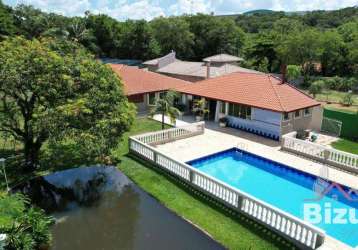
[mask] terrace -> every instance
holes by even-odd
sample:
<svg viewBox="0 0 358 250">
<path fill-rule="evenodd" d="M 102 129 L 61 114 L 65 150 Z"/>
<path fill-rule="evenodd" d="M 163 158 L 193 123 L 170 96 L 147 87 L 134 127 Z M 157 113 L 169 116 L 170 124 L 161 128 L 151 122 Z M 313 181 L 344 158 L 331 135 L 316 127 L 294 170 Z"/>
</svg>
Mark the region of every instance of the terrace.
<svg viewBox="0 0 358 250">
<path fill-rule="evenodd" d="M 324 241 L 323 247 L 330 249 L 352 249 L 349 246 L 327 235 L 321 230 L 279 209 L 248 195 L 233 187 L 201 172 L 185 163 L 189 161 L 210 155 L 228 149 L 237 148 L 291 167 L 300 171 L 324 178 L 336 183 L 340 183 L 353 188 L 358 189 L 358 177 L 347 172 L 307 159 L 286 152 L 280 151 L 280 143 L 230 128 L 220 128 L 214 123 L 189 124 L 179 120 L 176 124 L 183 127 L 137 136 L 130 139 L 130 148 L 132 152 L 154 163 L 158 166 L 181 179 L 188 182 L 196 188 L 214 197 L 229 207 L 237 210 L 267 226 L 273 230 L 285 236 L 301 247 L 316 249 Z M 258 211 L 266 211 L 264 215 Z"/>
</svg>

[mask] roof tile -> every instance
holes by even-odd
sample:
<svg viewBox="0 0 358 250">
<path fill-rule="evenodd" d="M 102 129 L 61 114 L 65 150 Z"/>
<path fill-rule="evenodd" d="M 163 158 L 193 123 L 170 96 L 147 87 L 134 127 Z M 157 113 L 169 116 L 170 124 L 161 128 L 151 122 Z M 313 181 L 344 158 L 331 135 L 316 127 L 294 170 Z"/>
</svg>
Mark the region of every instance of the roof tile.
<svg viewBox="0 0 358 250">
<path fill-rule="evenodd" d="M 299 109 L 320 105 L 321 104 L 309 96 L 290 85 L 286 83 L 282 84 L 280 80 L 269 74 L 240 72 L 237 72 L 226 75 L 201 81 L 190 85 L 179 87 L 177 90 L 184 93 L 201 96 L 214 99 L 243 104 L 265 109 L 282 112 L 290 112 Z"/>
<path fill-rule="evenodd" d="M 125 91 L 126 95 L 132 95 L 160 91 L 179 88 L 191 83 L 181 80 L 156 73 L 130 66 L 123 65 L 119 64 L 109 64 L 113 71 L 119 75 L 123 81 Z"/>
</svg>

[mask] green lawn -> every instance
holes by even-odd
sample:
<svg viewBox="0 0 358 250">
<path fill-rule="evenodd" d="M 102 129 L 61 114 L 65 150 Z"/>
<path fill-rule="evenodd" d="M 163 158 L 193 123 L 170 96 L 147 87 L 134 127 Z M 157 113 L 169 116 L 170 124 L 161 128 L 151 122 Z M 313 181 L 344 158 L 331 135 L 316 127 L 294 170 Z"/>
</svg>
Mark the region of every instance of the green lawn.
<svg viewBox="0 0 358 250">
<path fill-rule="evenodd" d="M 321 92 L 323 93 L 317 95 L 316 98 L 317 100 L 327 102 L 333 102 L 340 103 L 344 97 L 347 93 L 345 92 L 336 91 L 332 90 L 325 90 Z M 357 94 L 353 94 L 353 103 L 354 105 L 358 105 L 358 96 Z"/>
<path fill-rule="evenodd" d="M 215 239 L 230 249 L 293 249 L 292 245 L 280 237 L 249 219 L 232 213 L 216 202 L 201 194 L 192 190 L 184 184 L 178 182 L 169 176 L 154 169 L 152 165 L 135 157 L 128 154 L 128 143 L 125 141 L 115 153 L 122 160 L 118 165 L 119 169 L 123 172 L 145 191 L 149 193 L 167 207 L 179 215 L 190 221 L 204 230 Z M 142 119 L 136 121 L 132 131 L 126 134 L 125 139 L 131 134 L 141 133 L 160 129 L 160 123 L 146 119 Z"/>
<path fill-rule="evenodd" d="M 347 152 L 358 155 L 358 142 L 351 141 L 346 139 L 341 139 L 337 141 L 332 143 L 331 146 L 336 149 L 339 150 Z"/>
</svg>

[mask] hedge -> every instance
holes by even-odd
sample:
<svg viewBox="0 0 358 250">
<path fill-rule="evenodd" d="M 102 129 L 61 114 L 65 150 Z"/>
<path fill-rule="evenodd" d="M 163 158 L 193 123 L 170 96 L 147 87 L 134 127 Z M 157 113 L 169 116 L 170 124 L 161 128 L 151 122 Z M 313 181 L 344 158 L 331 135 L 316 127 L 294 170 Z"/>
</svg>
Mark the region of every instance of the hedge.
<svg viewBox="0 0 358 250">
<path fill-rule="evenodd" d="M 328 118 L 338 120 L 342 122 L 341 137 L 344 137 L 349 139 L 358 140 L 358 113 L 352 114 L 354 113 L 349 113 L 341 111 L 335 110 L 333 110 L 325 108 L 324 111 L 323 116 L 324 118 Z"/>
</svg>

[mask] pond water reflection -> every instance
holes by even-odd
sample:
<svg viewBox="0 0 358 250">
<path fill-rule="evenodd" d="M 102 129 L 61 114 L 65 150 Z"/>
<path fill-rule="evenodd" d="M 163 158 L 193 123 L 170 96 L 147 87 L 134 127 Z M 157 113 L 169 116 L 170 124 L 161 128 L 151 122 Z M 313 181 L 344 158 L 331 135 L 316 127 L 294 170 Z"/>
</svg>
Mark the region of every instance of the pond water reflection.
<svg viewBox="0 0 358 250">
<path fill-rule="evenodd" d="M 78 168 L 55 173 L 48 176 L 36 178 L 18 187 L 20 191 L 29 195 L 32 201 L 53 215 L 56 219 L 56 224 L 52 227 L 53 239 L 52 249 L 56 250 L 69 249 L 89 250 L 94 249 L 207 249 L 223 249 L 223 247 L 192 225 L 174 214 L 134 184 L 124 175 L 114 167 L 101 167 Z"/>
</svg>

